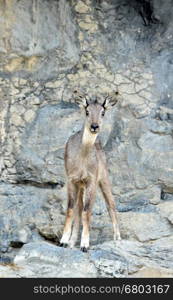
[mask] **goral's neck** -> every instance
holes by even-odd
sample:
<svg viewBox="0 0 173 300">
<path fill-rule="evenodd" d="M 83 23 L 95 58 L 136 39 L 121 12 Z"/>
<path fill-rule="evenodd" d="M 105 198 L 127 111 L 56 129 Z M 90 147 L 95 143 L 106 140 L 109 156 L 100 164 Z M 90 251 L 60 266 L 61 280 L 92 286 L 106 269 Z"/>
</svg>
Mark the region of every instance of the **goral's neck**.
<svg viewBox="0 0 173 300">
<path fill-rule="evenodd" d="M 94 145 L 98 134 L 95 134 L 91 133 L 89 129 L 88 129 L 85 125 L 83 129 L 82 140 L 82 154 L 85 156 L 89 154 L 92 149 Z"/>
</svg>

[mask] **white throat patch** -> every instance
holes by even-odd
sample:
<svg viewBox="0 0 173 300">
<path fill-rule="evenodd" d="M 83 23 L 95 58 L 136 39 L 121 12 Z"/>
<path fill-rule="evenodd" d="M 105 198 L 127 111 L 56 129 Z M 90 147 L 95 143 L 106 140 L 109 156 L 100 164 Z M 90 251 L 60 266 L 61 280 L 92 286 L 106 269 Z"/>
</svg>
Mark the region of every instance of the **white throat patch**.
<svg viewBox="0 0 173 300">
<path fill-rule="evenodd" d="M 89 129 L 85 127 L 84 126 L 84 130 L 82 140 L 82 144 L 85 145 L 92 145 L 94 144 L 98 134 L 97 133 L 95 134 L 91 133 Z"/>
</svg>

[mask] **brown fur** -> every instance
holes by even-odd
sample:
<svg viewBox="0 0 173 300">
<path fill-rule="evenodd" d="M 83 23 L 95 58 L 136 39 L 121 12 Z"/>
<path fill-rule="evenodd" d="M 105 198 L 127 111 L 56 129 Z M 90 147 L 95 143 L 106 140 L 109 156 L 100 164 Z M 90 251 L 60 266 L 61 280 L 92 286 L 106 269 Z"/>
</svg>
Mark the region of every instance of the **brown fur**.
<svg viewBox="0 0 173 300">
<path fill-rule="evenodd" d="M 97 187 L 99 186 L 105 199 L 109 214 L 113 224 L 114 239 L 120 239 L 120 235 L 118 227 L 114 201 L 111 190 L 111 185 L 109 179 L 106 163 L 106 158 L 100 142 L 97 137 L 101 127 L 104 116 L 103 115 L 108 106 L 109 102 L 108 100 L 104 101 L 104 106 L 96 102 L 90 104 L 85 100 L 83 105 L 86 116 L 85 123 L 83 129 L 70 137 L 66 145 L 65 152 L 65 166 L 68 179 L 68 204 L 65 225 L 61 242 L 61 246 L 67 246 L 74 247 L 77 240 L 80 222 L 81 218 L 83 227 L 81 241 L 81 250 L 86 252 L 89 247 L 89 229 L 91 217 L 91 213 L 96 194 Z M 94 133 L 92 126 L 97 126 Z M 114 105 L 113 101 L 110 106 Z"/>
</svg>

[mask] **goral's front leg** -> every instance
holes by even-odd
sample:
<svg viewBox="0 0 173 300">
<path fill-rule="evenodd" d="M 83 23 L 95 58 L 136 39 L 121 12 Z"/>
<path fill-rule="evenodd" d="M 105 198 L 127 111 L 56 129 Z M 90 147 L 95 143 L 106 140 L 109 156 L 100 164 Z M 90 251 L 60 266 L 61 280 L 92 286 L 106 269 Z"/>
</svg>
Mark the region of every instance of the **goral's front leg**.
<svg viewBox="0 0 173 300">
<path fill-rule="evenodd" d="M 71 230 L 73 217 L 73 209 L 68 209 L 67 212 L 66 217 L 65 224 L 62 237 L 60 241 L 60 247 L 67 247 L 70 239 L 71 234 Z"/>
<path fill-rule="evenodd" d="M 87 184 L 85 193 L 85 197 L 83 199 L 83 204 L 82 219 L 83 231 L 82 229 L 81 243 L 80 247 L 82 252 L 87 252 L 89 248 L 89 233 L 91 217 L 91 213 L 95 198 L 96 194 L 96 185 L 95 181 Z"/>
<path fill-rule="evenodd" d="M 68 194 L 68 206 L 66 216 L 65 224 L 62 237 L 60 241 L 60 246 L 65 247 L 67 247 L 68 246 L 72 231 L 72 225 L 74 214 L 74 207 L 77 194 L 77 190 L 75 185 L 71 182 L 68 182 L 67 188 Z"/>
</svg>

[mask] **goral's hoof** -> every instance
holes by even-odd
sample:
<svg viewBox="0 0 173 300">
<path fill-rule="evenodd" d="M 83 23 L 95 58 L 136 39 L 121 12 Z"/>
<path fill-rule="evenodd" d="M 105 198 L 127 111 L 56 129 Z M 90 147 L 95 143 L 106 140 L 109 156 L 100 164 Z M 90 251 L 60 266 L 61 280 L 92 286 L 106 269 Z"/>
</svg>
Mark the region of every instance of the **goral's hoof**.
<svg viewBox="0 0 173 300">
<path fill-rule="evenodd" d="M 60 243 L 60 245 L 58 246 L 66 248 L 68 247 L 68 244 L 66 243 Z"/>
<path fill-rule="evenodd" d="M 88 248 L 84 247 L 81 247 L 81 251 L 87 253 L 88 252 Z"/>
</svg>

